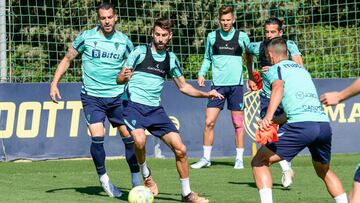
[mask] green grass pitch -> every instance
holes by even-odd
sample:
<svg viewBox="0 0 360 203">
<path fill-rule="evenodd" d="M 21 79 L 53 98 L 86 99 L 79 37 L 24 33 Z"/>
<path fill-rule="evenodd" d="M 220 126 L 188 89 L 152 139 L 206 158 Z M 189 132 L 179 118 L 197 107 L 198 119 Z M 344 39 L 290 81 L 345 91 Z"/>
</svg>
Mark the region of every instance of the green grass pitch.
<svg viewBox="0 0 360 203">
<path fill-rule="evenodd" d="M 120 199 L 107 197 L 100 186 L 91 160 L 75 160 L 41 161 L 26 163 L 5 162 L 0 164 L 0 202 L 120 202 L 127 202 L 127 196 L 131 186 L 129 171 L 125 159 L 107 160 L 106 164 L 108 173 L 113 183 L 123 190 L 124 194 Z M 249 156 L 245 160 L 245 170 L 233 170 L 233 158 L 213 159 L 211 168 L 196 170 L 190 169 L 190 180 L 192 190 L 210 199 L 211 202 L 219 203 L 242 202 L 246 203 L 259 202 L 259 196 L 252 176 Z M 290 189 L 283 189 L 280 182 L 281 172 L 278 164 L 273 165 L 271 169 L 273 177 L 273 193 L 274 201 L 279 203 L 316 202 L 322 203 L 333 202 L 323 183 L 316 175 L 309 156 L 299 156 L 294 159 L 293 166 L 296 173 L 293 185 Z M 159 186 L 159 195 L 154 202 L 180 202 L 180 185 L 174 159 L 148 159 L 148 163 L 152 170 L 153 176 Z M 341 180 L 347 193 L 351 187 L 356 166 L 359 160 L 360 154 L 344 154 L 332 156 L 332 168 Z M 198 159 L 189 159 L 190 165 Z"/>
</svg>

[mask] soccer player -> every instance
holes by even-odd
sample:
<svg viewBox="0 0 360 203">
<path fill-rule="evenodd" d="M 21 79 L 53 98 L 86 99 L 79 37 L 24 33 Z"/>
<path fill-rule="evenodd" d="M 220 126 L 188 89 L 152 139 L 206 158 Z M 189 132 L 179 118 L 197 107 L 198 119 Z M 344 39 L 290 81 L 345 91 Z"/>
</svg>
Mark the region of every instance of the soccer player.
<svg viewBox="0 0 360 203">
<path fill-rule="evenodd" d="M 265 49 L 267 42 L 272 39 L 276 37 L 281 37 L 283 34 L 283 25 L 282 21 L 275 17 L 271 17 L 265 21 L 264 26 L 265 36 L 265 40 L 258 42 L 253 42 L 248 45 L 247 52 L 247 68 L 252 70 L 252 65 L 253 57 L 255 56 L 263 72 L 262 76 L 264 83 L 268 83 L 265 73 L 272 64 L 268 60 L 266 56 Z M 283 187 L 289 187 L 292 183 L 292 178 L 295 174 L 291 167 L 291 164 L 285 160 L 279 161 L 282 171 L 282 178 L 281 180 Z M 292 40 L 287 40 L 286 42 L 288 49 L 289 55 L 289 59 L 301 65 L 303 65 L 301 54 L 296 44 Z M 270 90 L 268 86 L 264 85 L 262 90 L 260 94 L 261 105 L 260 106 L 260 116 L 262 119 L 265 115 L 269 102 L 270 94 L 271 92 L 266 90 Z M 251 90 L 258 90 L 255 84 L 250 77 L 250 80 L 248 80 L 248 84 Z M 280 117 L 283 113 L 282 107 L 279 107 L 275 114 L 276 117 Z"/>
<path fill-rule="evenodd" d="M 245 52 L 245 50 L 250 41 L 246 33 L 235 29 L 233 25 L 235 22 L 235 16 L 232 7 L 228 6 L 222 6 L 219 10 L 219 16 L 221 28 L 209 33 L 206 41 L 204 59 L 201 68 L 198 73 L 198 86 L 204 86 L 205 82 L 205 76 L 211 66 L 212 70 L 212 85 L 211 89 L 215 89 L 223 95 L 227 101 L 227 107 L 231 112 L 232 123 L 235 130 L 235 137 L 236 155 L 234 169 L 244 169 L 243 161 L 244 143 L 243 108 L 243 63 L 242 56 Z M 205 126 L 203 134 L 203 156 L 198 162 L 191 165 L 191 168 L 197 169 L 211 166 L 211 156 L 212 146 L 214 142 L 214 129 L 217 118 L 225 103 L 225 100 L 219 99 L 209 99 L 207 105 L 205 122 Z"/>
<path fill-rule="evenodd" d="M 269 68 L 266 76 L 270 82 L 271 86 L 271 95 L 269 105 L 266 114 L 259 123 L 260 129 L 268 128 L 272 122 L 276 109 L 281 103 L 287 116 L 287 122 L 280 127 L 279 132 L 279 141 L 266 144 L 260 148 L 252 161 L 253 175 L 260 194 L 261 203 L 272 203 L 272 180 L 269 168 L 269 165 L 284 159 L 290 161 L 302 150 L 307 147 L 311 153 L 313 166 L 317 174 L 324 182 L 330 195 L 334 198 L 337 203 L 347 203 L 347 197 L 340 180 L 330 168 L 331 150 L 331 141 L 332 133 L 328 118 L 324 112 L 318 97 L 316 89 L 311 77 L 307 70 L 300 65 L 292 61 L 288 60 L 288 52 L 286 42 L 283 38 L 274 38 L 267 44 L 267 52 L 269 61 L 274 65 Z"/>
<path fill-rule="evenodd" d="M 328 92 L 323 94 L 320 98 L 321 102 L 328 106 L 331 105 L 335 105 L 342 101 L 343 101 L 356 95 L 360 93 L 360 78 L 357 78 L 351 85 L 339 92 Z M 360 164 L 359 164 L 355 173 L 353 185 L 349 195 L 349 202 L 352 203 L 356 203 L 360 202 Z"/>
<path fill-rule="evenodd" d="M 86 120 L 91 136 L 92 141 L 90 151 L 102 186 L 106 193 L 111 197 L 120 197 L 123 193 L 113 185 L 106 172 L 105 163 L 105 151 L 103 146 L 104 140 L 104 121 L 106 116 L 113 127 L 117 127 L 125 145 L 125 154 L 132 176 L 132 186 L 140 185 L 140 171 L 133 148 L 134 142 L 128 131 L 123 123 L 122 114 L 122 101 L 120 98 L 123 92 L 124 86 L 116 83 L 117 74 L 120 70 L 125 59 L 134 47 L 132 43 L 127 36 L 120 32 L 115 30 L 117 19 L 116 11 L 113 5 L 109 3 L 101 3 L 97 9 L 99 25 L 92 29 L 83 32 L 79 34 L 58 66 L 51 84 L 50 91 L 50 97 L 56 104 L 61 97 L 57 85 L 61 77 L 69 67 L 71 62 L 80 54 L 82 57 L 83 84 L 81 92 L 81 99 Z"/>
<path fill-rule="evenodd" d="M 147 129 L 151 134 L 159 138 L 169 146 L 174 153 L 176 161 L 176 167 L 180 177 L 182 201 L 186 202 L 207 203 L 207 199 L 199 196 L 190 190 L 188 163 L 186 151 L 186 147 L 183 143 L 178 131 L 164 110 L 160 103 L 160 97 L 166 77 L 167 76 L 171 77 L 181 92 L 192 97 L 217 98 L 221 99 L 224 97 L 215 90 L 204 92 L 196 89 L 186 82 L 181 70 L 179 62 L 176 56 L 173 52 L 167 51 L 167 46 L 172 37 L 171 24 L 170 20 L 163 18 L 156 20 L 152 29 L 152 44 L 139 46 L 135 50 L 131 52 L 122 71 L 118 76 L 118 82 L 121 84 L 128 81 L 126 91 L 129 98 L 127 102 L 124 102 L 124 121 L 135 142 L 135 150 L 136 156 L 140 165 L 140 169 L 144 179 L 144 184 L 153 192 L 154 196 L 158 196 L 158 189 L 156 184 L 151 175 L 151 171 L 147 165 L 145 148 L 146 140 L 145 130 Z"/>
</svg>

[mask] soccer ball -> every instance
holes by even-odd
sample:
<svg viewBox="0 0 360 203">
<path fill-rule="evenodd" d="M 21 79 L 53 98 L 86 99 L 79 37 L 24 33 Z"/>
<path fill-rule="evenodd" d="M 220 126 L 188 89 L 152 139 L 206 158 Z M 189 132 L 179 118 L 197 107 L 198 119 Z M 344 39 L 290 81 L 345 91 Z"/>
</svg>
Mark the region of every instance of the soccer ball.
<svg viewBox="0 0 360 203">
<path fill-rule="evenodd" d="M 150 189 L 144 186 L 136 186 L 129 192 L 128 199 L 129 203 L 153 203 L 154 198 L 153 194 L 150 190 Z"/>
</svg>

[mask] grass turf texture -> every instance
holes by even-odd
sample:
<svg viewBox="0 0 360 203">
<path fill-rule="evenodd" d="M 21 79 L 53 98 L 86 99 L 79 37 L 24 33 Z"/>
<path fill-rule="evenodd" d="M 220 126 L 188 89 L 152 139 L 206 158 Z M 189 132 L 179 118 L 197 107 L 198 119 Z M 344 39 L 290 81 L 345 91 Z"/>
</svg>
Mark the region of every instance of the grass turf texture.
<svg viewBox="0 0 360 203">
<path fill-rule="evenodd" d="M 106 165 L 108 173 L 113 183 L 119 187 L 125 194 L 120 198 L 109 198 L 99 184 L 92 160 L 75 160 L 41 161 L 26 163 L 16 163 L 12 162 L 0 163 L 0 202 L 123 202 L 127 202 L 128 191 L 132 188 L 128 166 L 123 158 L 118 160 L 107 160 Z M 260 202 L 257 189 L 252 176 L 250 165 L 250 158 L 246 157 L 244 170 L 233 170 L 233 158 L 213 159 L 211 168 L 190 170 L 190 180 L 192 190 L 209 198 L 211 202 Z M 281 171 L 278 164 L 273 165 L 271 169 L 273 177 L 273 197 L 275 202 L 295 202 L 333 202 L 322 181 L 316 175 L 309 156 L 300 156 L 293 159 L 293 167 L 296 173 L 294 182 L 290 189 L 282 189 L 281 184 Z M 148 164 L 153 172 L 153 176 L 159 187 L 159 195 L 154 202 L 180 202 L 180 185 L 174 159 L 148 159 Z M 359 160 L 360 154 L 345 154 L 332 156 L 332 168 L 341 180 L 347 193 L 351 187 L 356 166 Z M 199 159 L 190 159 L 189 164 L 193 163 Z"/>
</svg>

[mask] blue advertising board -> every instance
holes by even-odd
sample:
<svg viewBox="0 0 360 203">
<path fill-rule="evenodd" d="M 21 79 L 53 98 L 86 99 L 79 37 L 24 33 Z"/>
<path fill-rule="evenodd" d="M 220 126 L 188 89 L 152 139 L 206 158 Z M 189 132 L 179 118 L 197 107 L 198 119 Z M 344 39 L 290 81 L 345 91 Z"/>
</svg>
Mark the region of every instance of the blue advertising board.
<svg viewBox="0 0 360 203">
<path fill-rule="evenodd" d="M 90 138 L 86 126 L 80 100 L 81 83 L 64 83 L 59 85 L 62 100 L 57 104 L 53 103 L 49 97 L 49 84 L 44 83 L 30 84 L 14 84 L 6 83 L 0 85 L 0 161 L 22 159 L 30 159 L 34 160 L 82 157 L 89 157 Z M 180 93 L 175 84 L 170 81 L 165 84 L 162 96 L 162 104 L 170 117 L 178 128 L 185 143 L 190 157 L 202 157 L 202 140 L 207 99 L 192 98 Z M 333 107 L 326 107 L 325 110 L 330 119 L 333 130 L 333 153 L 348 153 L 359 152 L 360 140 L 357 136 L 360 129 L 359 123 L 360 111 L 359 95 Z M 212 155 L 216 157 L 235 156 L 234 132 L 229 111 L 225 107 L 219 116 L 215 126 L 215 142 Z M 253 132 L 257 125 L 258 117 L 258 101 L 255 94 L 246 94 L 247 107 L 245 111 L 246 140 L 245 155 L 251 155 L 253 143 Z M 106 130 L 105 147 L 108 156 L 124 156 L 124 146 L 116 129 L 111 127 L 106 121 L 105 126 Z M 327 91 L 340 90 L 350 84 L 354 80 L 348 79 L 320 79 L 315 81 L 319 94 Z M 147 155 L 158 157 L 172 157 L 172 152 L 158 139 L 149 135 L 147 143 Z M 207 91 L 210 87 L 210 83 L 206 82 L 206 87 L 201 89 Z M 190 82 L 197 88 L 195 81 Z"/>
</svg>

